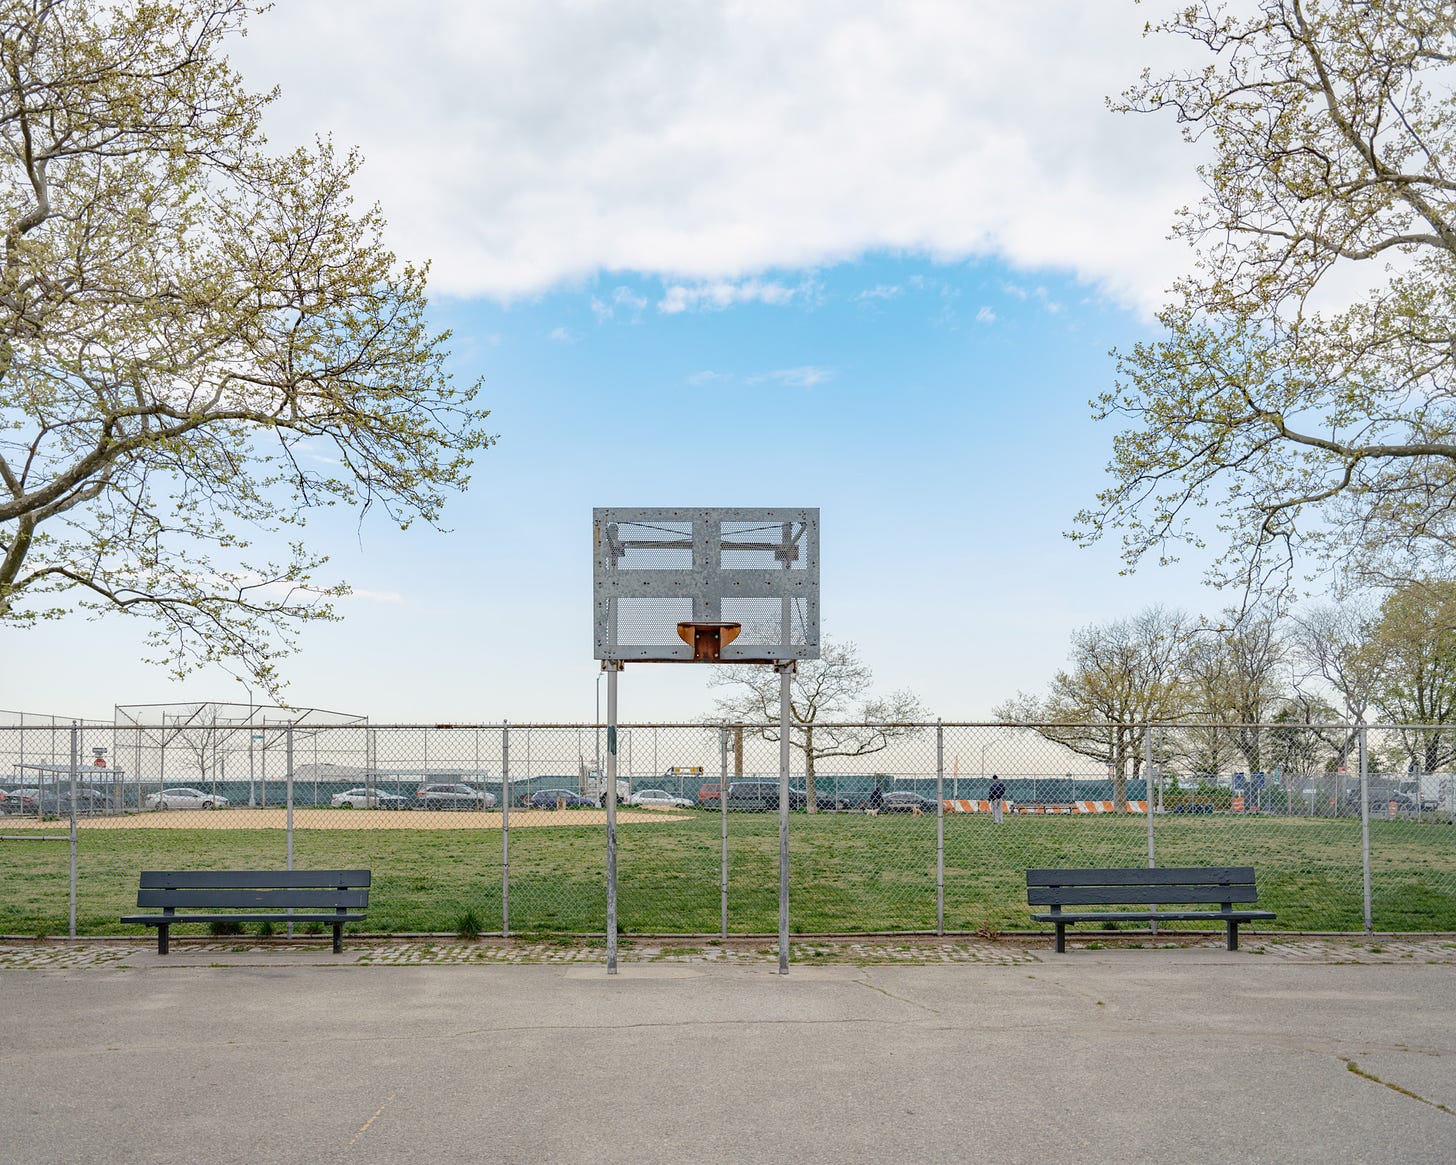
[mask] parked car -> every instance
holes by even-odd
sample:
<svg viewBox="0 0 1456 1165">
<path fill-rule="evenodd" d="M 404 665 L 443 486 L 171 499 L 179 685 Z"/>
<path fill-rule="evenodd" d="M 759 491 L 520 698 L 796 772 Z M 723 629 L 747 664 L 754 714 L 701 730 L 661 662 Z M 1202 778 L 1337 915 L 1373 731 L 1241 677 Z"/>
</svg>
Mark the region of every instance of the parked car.
<svg viewBox="0 0 1456 1165">
<path fill-rule="evenodd" d="M 497 802 L 495 795 L 463 783 L 434 783 L 420 786 L 415 793 L 416 806 L 424 809 L 437 810 L 458 809 L 462 810 L 481 809 L 495 809 Z"/>
<path fill-rule="evenodd" d="M 110 796 L 96 790 L 78 789 L 74 798 L 77 816 L 108 814 L 114 812 L 114 805 Z M 38 799 L 34 801 L 40 816 L 51 817 L 70 817 L 72 797 L 68 790 L 57 794 L 48 790 L 41 793 Z"/>
<path fill-rule="evenodd" d="M 730 810 L 778 810 L 780 803 L 778 781 L 743 781 L 729 783 L 726 806 Z M 803 790 L 790 788 L 788 807 L 792 810 L 806 808 L 807 797 Z"/>
<path fill-rule="evenodd" d="M 3 804 L 3 811 L 10 814 L 33 813 L 37 812 L 37 799 L 39 795 L 39 790 L 35 788 L 16 788 L 9 792 Z"/>
<path fill-rule="evenodd" d="M 171 809 L 212 809 L 216 807 L 226 807 L 230 801 L 224 796 L 210 793 L 191 787 L 175 787 L 148 794 L 145 799 L 145 807 L 164 810 Z"/>
<path fill-rule="evenodd" d="M 721 787 L 718 783 L 700 785 L 697 795 L 697 805 L 702 808 L 715 809 L 721 808 Z"/>
<path fill-rule="evenodd" d="M 562 789 L 542 789 L 530 795 L 525 807 L 540 809 L 556 809 L 559 803 L 564 802 L 566 808 L 595 808 L 599 807 L 596 801 L 572 790 Z"/>
<path fill-rule="evenodd" d="M 641 807 L 666 808 L 683 808 L 692 807 L 693 802 L 661 789 L 652 788 L 640 790 L 628 797 L 628 804 Z"/>
<path fill-rule="evenodd" d="M 359 787 L 333 795 L 330 800 L 332 806 L 338 808 L 357 808 L 402 809 L 407 803 L 407 799 L 402 796 L 377 789 L 370 789 Z"/>
<path fill-rule="evenodd" d="M 879 810 L 881 814 L 895 813 L 920 814 L 934 816 L 937 812 L 937 802 L 913 792 L 905 791 L 893 791 L 884 794 Z"/>
<path fill-rule="evenodd" d="M 1390 803 L 1394 802 L 1399 812 L 1414 812 L 1418 809 L 1415 796 L 1403 792 L 1381 793 L 1372 790 L 1368 796 L 1372 812 L 1379 813 L 1386 812 Z M 1440 802 L 1436 799 L 1422 797 L 1418 808 L 1423 812 L 1439 811 Z M 1359 807 L 1359 789 L 1353 789 L 1346 792 L 1346 806 L 1358 812 Z"/>
</svg>

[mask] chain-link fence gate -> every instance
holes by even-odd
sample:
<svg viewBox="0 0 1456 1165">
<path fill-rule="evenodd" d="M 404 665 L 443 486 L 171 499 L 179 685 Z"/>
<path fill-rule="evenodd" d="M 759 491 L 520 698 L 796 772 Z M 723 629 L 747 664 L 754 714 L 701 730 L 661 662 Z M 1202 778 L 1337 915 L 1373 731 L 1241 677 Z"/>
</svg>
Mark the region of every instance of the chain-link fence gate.
<svg viewBox="0 0 1456 1165">
<path fill-rule="evenodd" d="M 1279 913 L 1271 929 L 1306 931 L 1456 931 L 1456 735 L 1451 728 L 1335 725 L 1042 725 L 928 724 L 821 726 L 791 735 L 789 924 L 794 934 L 987 933 L 1029 929 L 1025 869 L 1063 866 L 1254 865 L 1263 906 Z M 0 934 L 123 934 L 141 869 L 371 868 L 375 877 L 366 929 L 371 932 L 602 936 L 606 906 L 602 762 L 605 726 L 566 724 L 440 726 L 345 724 L 74 724 L 45 721 L 0 725 Z M 773 725 L 636 724 L 619 727 L 618 924 L 624 935 L 772 936 L 778 921 L 779 748 Z M 986 797 L 993 778 L 1005 785 L 1006 811 L 998 824 Z"/>
</svg>

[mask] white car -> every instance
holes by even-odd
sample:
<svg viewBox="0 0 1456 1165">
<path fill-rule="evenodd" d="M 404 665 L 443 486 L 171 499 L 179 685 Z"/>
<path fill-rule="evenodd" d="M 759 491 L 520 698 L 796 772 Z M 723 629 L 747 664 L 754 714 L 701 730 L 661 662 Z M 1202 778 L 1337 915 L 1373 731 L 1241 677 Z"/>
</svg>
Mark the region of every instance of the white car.
<svg viewBox="0 0 1456 1165">
<path fill-rule="evenodd" d="M 666 808 L 685 808 L 692 807 L 692 802 L 661 789 L 642 789 L 628 797 L 628 804 L 643 807 Z"/>
<path fill-rule="evenodd" d="M 146 807 L 163 810 L 177 808 L 188 809 L 212 809 L 216 807 L 225 807 L 230 803 L 226 797 L 190 787 L 165 788 L 155 793 L 148 794 L 145 800 Z"/>
<path fill-rule="evenodd" d="M 334 808 L 364 808 L 399 809 L 405 807 L 406 799 L 402 796 L 377 789 L 370 789 L 359 787 L 333 795 L 329 801 Z"/>
</svg>

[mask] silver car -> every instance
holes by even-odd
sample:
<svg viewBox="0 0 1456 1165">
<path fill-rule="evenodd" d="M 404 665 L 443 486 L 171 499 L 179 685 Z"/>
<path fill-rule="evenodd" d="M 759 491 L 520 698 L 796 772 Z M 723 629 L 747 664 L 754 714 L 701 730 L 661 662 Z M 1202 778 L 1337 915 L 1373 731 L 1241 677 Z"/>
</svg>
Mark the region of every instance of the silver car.
<svg viewBox="0 0 1456 1165">
<path fill-rule="evenodd" d="M 334 808 L 364 808 L 397 809 L 404 807 L 407 798 L 378 789 L 370 789 L 359 787 L 333 795 L 329 801 Z"/>
<path fill-rule="evenodd" d="M 161 810 L 174 809 L 212 809 L 216 807 L 226 807 L 229 803 L 227 797 L 190 787 L 176 787 L 164 789 L 147 795 L 145 802 L 147 807 Z"/>
<path fill-rule="evenodd" d="M 464 810 L 495 809 L 497 802 L 495 795 L 463 783 L 435 783 L 420 786 L 415 795 L 416 807 L 434 810 L 459 809 Z"/>
<path fill-rule="evenodd" d="M 627 801 L 631 805 L 643 807 L 666 808 L 684 808 L 691 807 L 693 803 L 685 798 L 677 796 L 665 790 L 659 789 L 643 789 L 631 795 Z"/>
</svg>

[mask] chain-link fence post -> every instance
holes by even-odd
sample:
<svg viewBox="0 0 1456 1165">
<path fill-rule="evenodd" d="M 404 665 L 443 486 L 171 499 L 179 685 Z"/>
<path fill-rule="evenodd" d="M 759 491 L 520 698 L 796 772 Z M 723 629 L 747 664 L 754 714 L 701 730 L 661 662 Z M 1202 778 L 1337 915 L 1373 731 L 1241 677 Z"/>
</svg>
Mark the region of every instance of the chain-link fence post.
<svg viewBox="0 0 1456 1165">
<path fill-rule="evenodd" d="M 286 790 L 286 868 L 292 870 L 294 866 L 294 735 L 293 722 L 287 724 L 285 736 Z M 287 934 L 290 939 L 294 937 L 294 924 L 290 921 L 287 926 Z"/>
<path fill-rule="evenodd" d="M 1147 863 L 1150 869 L 1156 868 L 1156 858 L 1154 828 L 1154 795 L 1153 782 L 1154 728 L 1150 722 L 1145 727 L 1145 740 L 1143 774 L 1146 817 Z M 1156 919 L 1151 919 L 1150 924 L 1151 933 L 1156 937 L 1158 924 Z M 1158 903 L 1152 903 L 1149 910 L 1156 912 Z"/>
<path fill-rule="evenodd" d="M 778 931 L 779 953 L 779 974 L 787 974 L 789 965 L 789 812 L 791 693 L 791 679 L 796 666 L 791 662 L 776 664 L 780 677 L 780 713 L 779 717 L 780 771 L 779 794 L 779 927 Z"/>
<path fill-rule="evenodd" d="M 77 770 L 79 762 L 79 726 L 74 720 L 71 726 L 70 749 L 70 788 L 69 839 L 69 917 L 68 934 L 71 939 L 76 938 L 77 878 Z"/>
<path fill-rule="evenodd" d="M 509 724 L 503 722 L 502 733 L 502 849 L 501 857 L 502 869 L 502 938 L 509 937 L 510 931 L 510 913 L 509 900 L 510 890 L 509 847 L 510 843 L 509 820 L 511 797 L 509 755 Z"/>
<path fill-rule="evenodd" d="M 944 936 L 945 891 L 944 816 L 944 732 L 943 721 L 938 718 L 936 729 L 936 785 L 937 819 L 936 864 L 937 936 Z"/>
<path fill-rule="evenodd" d="M 728 816 L 726 803 L 728 782 L 727 741 L 726 727 L 719 728 L 720 755 L 720 774 L 718 804 L 720 815 L 721 844 L 720 851 L 720 934 L 725 940 L 728 935 L 729 869 Z"/>
<path fill-rule="evenodd" d="M 607 973 L 616 975 L 618 953 L 617 926 L 617 738 L 618 677 L 621 665 L 618 661 L 606 661 L 603 666 L 607 669 L 607 746 L 606 769 L 607 895 Z"/>
<path fill-rule="evenodd" d="M 1371 868 L 1369 817 L 1369 786 L 1367 729 L 1363 722 L 1358 729 L 1359 765 L 1359 790 L 1360 802 L 1364 930 L 1367 935 L 1373 931 L 1372 918 Z"/>
</svg>

